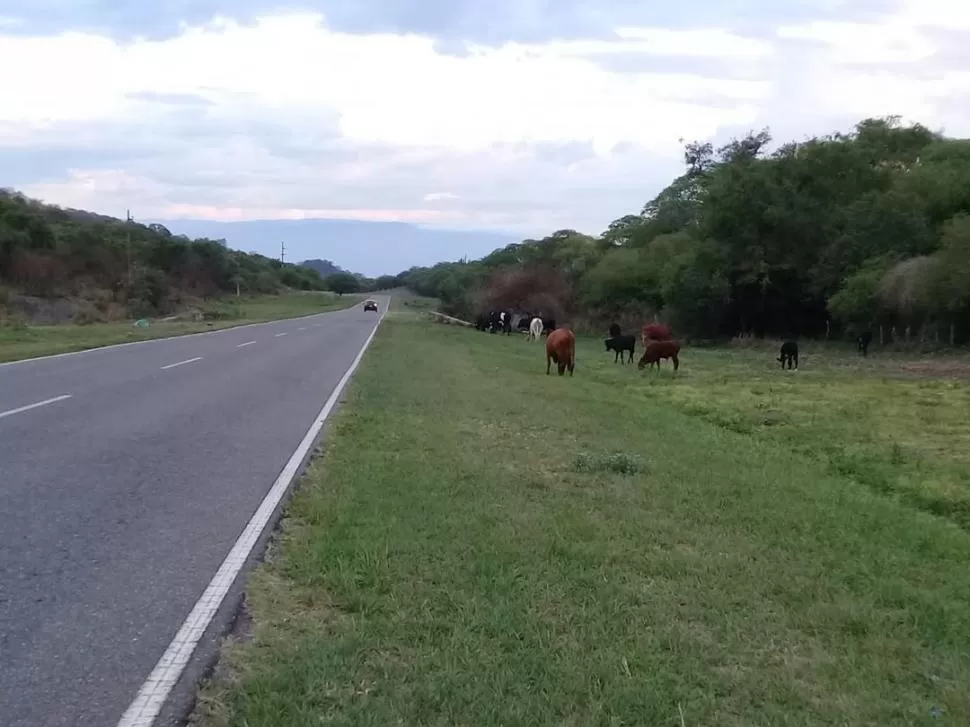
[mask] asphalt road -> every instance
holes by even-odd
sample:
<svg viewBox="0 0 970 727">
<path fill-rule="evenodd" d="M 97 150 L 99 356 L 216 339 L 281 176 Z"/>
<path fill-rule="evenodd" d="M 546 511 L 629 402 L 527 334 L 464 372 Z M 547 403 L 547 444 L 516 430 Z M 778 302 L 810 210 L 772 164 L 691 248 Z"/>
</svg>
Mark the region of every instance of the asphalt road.
<svg viewBox="0 0 970 727">
<path fill-rule="evenodd" d="M 0 366 L 0 726 L 5 727 L 115 726 L 379 320 L 359 305 L 352 309 L 305 318 Z"/>
</svg>

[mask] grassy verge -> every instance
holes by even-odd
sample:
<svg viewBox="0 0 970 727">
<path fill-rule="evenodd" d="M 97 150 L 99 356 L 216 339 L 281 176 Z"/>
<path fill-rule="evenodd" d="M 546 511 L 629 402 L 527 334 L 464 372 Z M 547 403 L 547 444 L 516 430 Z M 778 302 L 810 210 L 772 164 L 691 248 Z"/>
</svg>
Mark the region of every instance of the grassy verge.
<svg viewBox="0 0 970 727">
<path fill-rule="evenodd" d="M 0 362 L 71 352 L 122 343 L 170 337 L 235 326 L 301 316 L 349 307 L 360 300 L 360 296 L 337 296 L 326 293 L 296 293 L 284 295 L 234 299 L 229 298 L 206 303 L 203 313 L 206 319 L 198 321 L 152 321 L 148 328 L 136 328 L 131 322 L 82 325 L 71 324 L 17 327 L 0 327 Z"/>
<path fill-rule="evenodd" d="M 953 356 L 919 359 L 903 355 L 882 355 L 864 359 L 852 354 L 824 348 L 809 349 L 798 372 L 782 372 L 772 358 L 774 351 L 740 350 L 690 351 L 690 365 L 676 381 L 646 380 L 648 393 L 688 414 L 771 445 L 787 448 L 815 460 L 832 474 L 847 477 L 914 506 L 948 518 L 970 530 L 970 419 L 965 415 L 970 401 L 970 382 L 951 375 L 965 375 L 970 367 L 965 359 Z"/>
<path fill-rule="evenodd" d="M 844 413 L 799 413 L 825 387 L 807 371 L 788 376 L 752 354 L 686 353 L 678 378 L 614 366 L 597 342 L 582 342 L 574 379 L 545 376 L 540 346 L 390 313 L 351 388 L 348 405 L 335 419 L 325 454 L 312 468 L 289 509 L 279 541 L 248 589 L 252 637 L 226 644 L 220 677 L 203 689 L 196 717 L 204 725 L 961 725 L 970 723 L 970 534 L 945 519 L 886 496 L 820 458 L 797 436 L 785 438 L 782 427 L 820 428 L 820 441 L 833 441 Z M 802 404 L 767 413 L 749 397 L 773 394 Z M 890 383 L 854 382 L 851 374 L 838 386 L 890 386 Z M 740 386 L 771 388 L 771 393 L 747 393 Z M 959 456 L 945 466 L 964 472 Z"/>
</svg>

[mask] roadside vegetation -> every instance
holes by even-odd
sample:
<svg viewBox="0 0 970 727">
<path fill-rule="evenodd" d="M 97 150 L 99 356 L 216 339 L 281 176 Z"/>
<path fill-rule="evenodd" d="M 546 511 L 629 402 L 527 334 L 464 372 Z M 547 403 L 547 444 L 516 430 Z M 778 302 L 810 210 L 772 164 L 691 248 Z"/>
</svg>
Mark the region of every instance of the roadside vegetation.
<svg viewBox="0 0 970 727">
<path fill-rule="evenodd" d="M 230 249 L 224 240 L 194 239 L 172 233 L 162 224 L 140 224 L 80 210 L 65 209 L 31 200 L 13 191 L 0 189 L 0 336 L 3 329 L 34 324 L 94 324 L 146 318 L 157 319 L 192 310 L 251 306 L 253 297 L 272 296 L 263 307 L 278 307 L 275 296 L 300 291 L 330 291 L 339 295 L 368 292 L 382 287 L 394 287 L 395 279 L 390 277 L 374 280 L 347 272 L 326 260 L 309 260 L 297 265 L 259 255 Z M 90 334 L 71 334 L 82 338 Z"/>
<path fill-rule="evenodd" d="M 577 329 L 602 330 L 614 319 L 629 329 L 655 317 L 673 325 L 677 337 L 724 340 L 740 335 L 839 339 L 871 328 L 875 344 L 966 344 L 970 334 L 970 140 L 949 138 L 917 124 L 907 126 L 892 118 L 863 120 L 851 131 L 773 146 L 768 129 L 714 148 L 710 143 L 687 143 L 684 153 L 685 171 L 638 212 L 619 217 L 598 237 L 565 229 L 498 250 L 479 260 L 443 263 L 402 273 L 401 281 L 420 293 L 442 299 L 445 313 L 472 320 L 475 313 L 498 308 L 540 311 Z"/>
<path fill-rule="evenodd" d="M 868 362 L 830 347 L 805 350 L 798 373 L 778 369 L 775 351 L 756 347 L 686 350 L 678 375 L 615 364 L 598 339 L 580 339 L 576 377 L 545 376 L 542 345 L 429 322 L 402 306 L 389 313 L 353 383 L 322 450 L 288 508 L 280 533 L 246 591 L 251 628 L 229 640 L 214 680 L 202 690 L 194 723 L 203 727 L 345 725 L 654 725 L 722 727 L 804 725 L 959 725 L 970 723 L 970 534 L 965 514 L 970 477 L 965 416 L 970 387 L 964 378 L 941 379 L 919 359 Z"/>
<path fill-rule="evenodd" d="M 218 299 L 185 309 L 170 319 L 153 320 L 145 327 L 139 327 L 129 321 L 112 323 L 29 325 L 22 322 L 0 325 L 0 363 L 10 361 L 82 350 L 116 344 L 182 335 L 248 324 L 302 316 L 346 308 L 359 302 L 360 296 L 340 296 L 323 292 L 292 292 L 276 295 Z"/>
</svg>

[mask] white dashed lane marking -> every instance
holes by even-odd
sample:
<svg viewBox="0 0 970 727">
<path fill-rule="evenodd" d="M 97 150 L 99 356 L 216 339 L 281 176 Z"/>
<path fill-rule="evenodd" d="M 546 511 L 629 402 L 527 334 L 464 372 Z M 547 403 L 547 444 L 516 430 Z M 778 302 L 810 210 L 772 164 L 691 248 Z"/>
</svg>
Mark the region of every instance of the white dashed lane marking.
<svg viewBox="0 0 970 727">
<path fill-rule="evenodd" d="M 180 366 L 201 360 L 203 357 L 197 357 L 189 359 L 183 361 L 167 365 L 161 367 L 161 370 L 165 370 Z"/>
<path fill-rule="evenodd" d="M 28 405 L 6 411 L 0 412 L 0 419 L 4 418 L 45 406 L 61 401 L 72 398 L 72 395 L 62 395 Z"/>
</svg>

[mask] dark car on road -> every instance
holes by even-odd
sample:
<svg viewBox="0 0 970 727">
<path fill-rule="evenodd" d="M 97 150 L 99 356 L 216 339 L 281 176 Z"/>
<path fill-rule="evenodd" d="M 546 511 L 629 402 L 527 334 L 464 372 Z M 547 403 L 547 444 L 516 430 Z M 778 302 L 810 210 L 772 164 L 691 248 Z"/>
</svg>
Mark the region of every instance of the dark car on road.
<svg viewBox="0 0 970 727">
<path fill-rule="evenodd" d="M 376 301 L 369 299 L 364 302 L 364 311 L 371 311 L 378 312 L 378 305 Z"/>
</svg>

